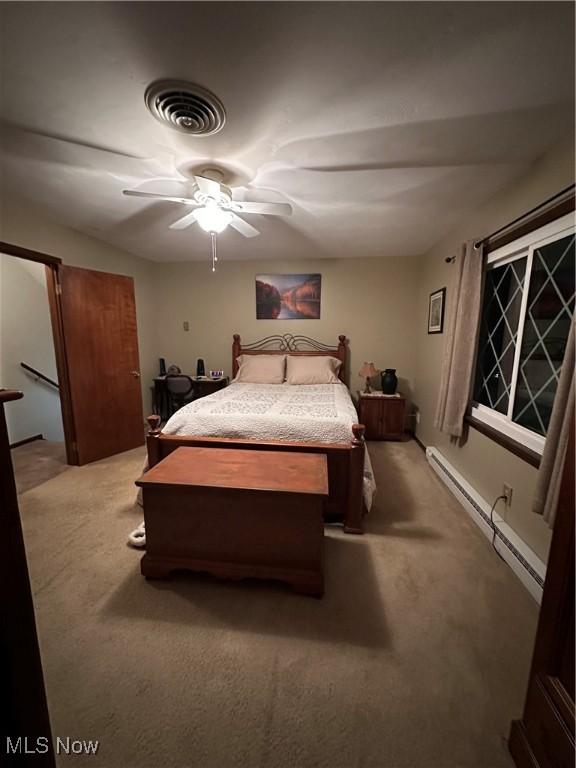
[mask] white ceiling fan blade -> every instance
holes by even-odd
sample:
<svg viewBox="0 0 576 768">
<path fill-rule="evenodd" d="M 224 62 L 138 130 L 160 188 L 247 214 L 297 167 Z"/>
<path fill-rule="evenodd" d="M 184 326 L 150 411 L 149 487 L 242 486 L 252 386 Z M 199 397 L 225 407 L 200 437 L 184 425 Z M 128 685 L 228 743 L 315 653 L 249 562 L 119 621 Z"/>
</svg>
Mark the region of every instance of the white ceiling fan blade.
<svg viewBox="0 0 576 768">
<path fill-rule="evenodd" d="M 184 229 L 192 225 L 196 220 L 196 213 L 197 212 L 193 211 L 171 224 L 169 228 L 179 230 Z"/>
<path fill-rule="evenodd" d="M 284 203 L 271 203 L 249 202 L 234 202 L 234 208 L 240 213 L 290 216 L 292 213 L 292 209 L 291 205 Z"/>
<path fill-rule="evenodd" d="M 210 197 L 214 197 L 219 195 L 220 191 L 220 184 L 214 180 L 199 176 L 194 177 L 200 191 L 204 194 Z"/>
<path fill-rule="evenodd" d="M 179 197 L 158 193 L 146 192 L 135 190 L 123 190 L 123 195 L 153 199 L 157 199 L 189 205 L 197 205 L 198 203 L 194 199 L 190 198 Z"/>
<path fill-rule="evenodd" d="M 250 224 L 246 222 L 235 214 L 232 214 L 232 218 L 230 222 L 230 225 L 244 236 L 248 238 L 254 237 L 260 234 L 259 231 Z"/>
<path fill-rule="evenodd" d="M 128 176 L 129 179 L 133 178 L 141 182 L 135 189 L 139 190 L 143 187 L 155 184 L 162 183 L 184 186 L 187 182 L 189 185 L 189 180 L 182 178 L 177 178 L 173 176 L 152 175 L 147 178 L 142 179 L 142 172 L 137 176 Z M 114 176 L 114 174 L 108 174 L 115 178 L 122 179 L 122 176 Z"/>
</svg>

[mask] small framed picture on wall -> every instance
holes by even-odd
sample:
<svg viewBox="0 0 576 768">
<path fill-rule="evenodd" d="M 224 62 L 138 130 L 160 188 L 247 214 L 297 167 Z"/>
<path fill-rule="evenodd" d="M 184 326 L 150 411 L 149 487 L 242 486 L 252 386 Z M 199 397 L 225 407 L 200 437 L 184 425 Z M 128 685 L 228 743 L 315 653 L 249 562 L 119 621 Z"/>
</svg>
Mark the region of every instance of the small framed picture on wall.
<svg viewBox="0 0 576 768">
<path fill-rule="evenodd" d="M 439 334 L 443 333 L 444 315 L 444 310 L 446 289 L 445 287 L 430 294 L 429 303 L 428 328 L 428 334 Z"/>
</svg>

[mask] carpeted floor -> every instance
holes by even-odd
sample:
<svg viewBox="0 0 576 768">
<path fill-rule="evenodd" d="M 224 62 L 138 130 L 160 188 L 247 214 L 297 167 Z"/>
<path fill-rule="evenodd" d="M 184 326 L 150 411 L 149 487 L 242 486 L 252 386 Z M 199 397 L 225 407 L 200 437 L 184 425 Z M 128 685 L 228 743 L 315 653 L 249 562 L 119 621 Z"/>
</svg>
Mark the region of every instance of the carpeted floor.
<svg viewBox="0 0 576 768">
<path fill-rule="evenodd" d="M 222 583 L 207 577 L 179 576 L 168 582 L 146 582 L 139 574 L 140 553 L 125 546 L 126 534 L 140 522 L 141 512 L 134 504 L 134 479 L 143 467 L 141 449 L 81 468 L 73 468 L 20 496 L 54 735 L 101 741 L 97 757 L 76 757 L 73 765 L 118 768 L 511 768 L 505 745 L 511 719 L 521 714 L 537 618 L 536 604 L 432 472 L 415 442 L 370 445 L 380 492 L 364 537 L 351 537 L 334 528 L 326 534 L 326 595 L 322 601 L 297 595 L 279 585 Z"/>
<path fill-rule="evenodd" d="M 20 494 L 45 482 L 68 469 L 66 462 L 66 452 L 64 443 L 50 441 L 41 439 L 11 449 L 11 454 L 16 481 L 17 491 Z"/>
</svg>

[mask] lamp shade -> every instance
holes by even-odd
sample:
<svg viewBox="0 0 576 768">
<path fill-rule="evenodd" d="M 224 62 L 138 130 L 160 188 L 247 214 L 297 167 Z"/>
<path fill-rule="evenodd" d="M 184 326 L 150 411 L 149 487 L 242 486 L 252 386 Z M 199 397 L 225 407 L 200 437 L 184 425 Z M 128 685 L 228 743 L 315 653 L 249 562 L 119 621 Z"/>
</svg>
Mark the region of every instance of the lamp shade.
<svg viewBox="0 0 576 768">
<path fill-rule="evenodd" d="M 364 362 L 358 375 L 364 378 L 370 378 L 377 375 L 379 373 L 372 362 Z"/>
<path fill-rule="evenodd" d="M 221 209 L 216 204 L 207 204 L 206 206 L 195 211 L 195 217 L 202 229 L 209 233 L 221 233 L 227 226 L 233 218 L 231 213 Z"/>
</svg>

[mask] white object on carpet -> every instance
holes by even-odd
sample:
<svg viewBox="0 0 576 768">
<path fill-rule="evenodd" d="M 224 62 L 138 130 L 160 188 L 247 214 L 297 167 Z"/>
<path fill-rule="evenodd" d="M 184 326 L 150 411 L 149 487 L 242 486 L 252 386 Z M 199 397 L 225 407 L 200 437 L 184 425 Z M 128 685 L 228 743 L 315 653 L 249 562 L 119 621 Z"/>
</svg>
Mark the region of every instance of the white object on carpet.
<svg viewBox="0 0 576 768">
<path fill-rule="evenodd" d="M 128 540 L 128 544 L 133 547 L 138 548 L 142 548 L 146 546 L 145 524 L 143 521 L 136 529 L 129 534 Z"/>
</svg>

